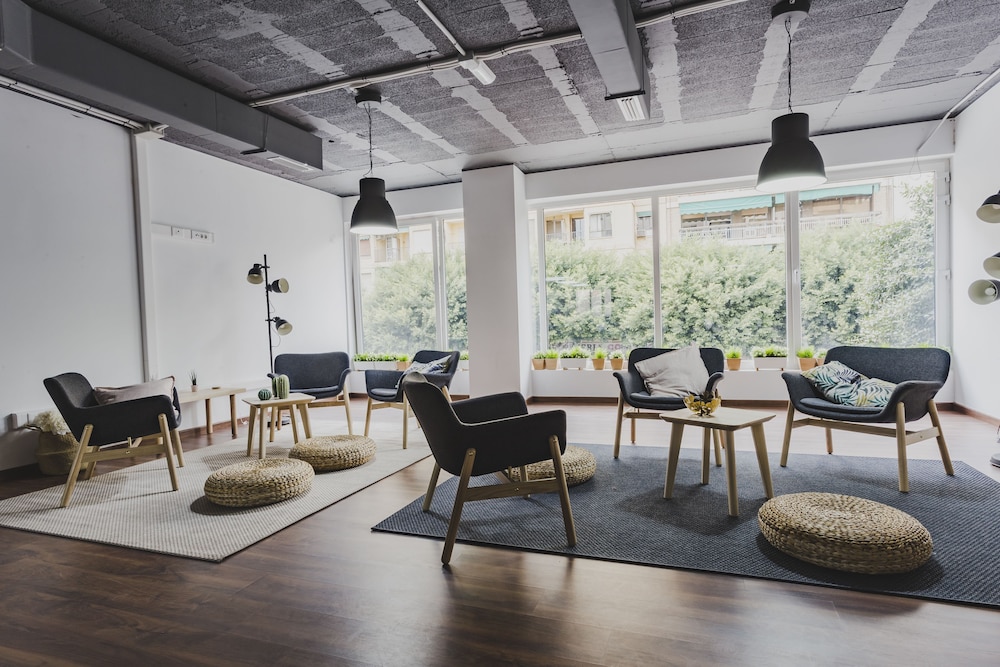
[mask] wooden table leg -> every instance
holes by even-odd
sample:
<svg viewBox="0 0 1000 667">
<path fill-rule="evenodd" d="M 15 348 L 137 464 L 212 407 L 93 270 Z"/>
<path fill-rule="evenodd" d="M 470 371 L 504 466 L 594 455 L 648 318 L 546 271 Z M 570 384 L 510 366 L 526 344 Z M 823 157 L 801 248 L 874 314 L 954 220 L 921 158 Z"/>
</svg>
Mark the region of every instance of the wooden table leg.
<svg viewBox="0 0 1000 667">
<path fill-rule="evenodd" d="M 290 420 L 291 424 L 293 433 L 293 443 L 297 444 L 299 441 L 299 436 L 298 423 L 296 415 L 295 407 L 294 405 L 289 407 Z"/>
<path fill-rule="evenodd" d="M 238 428 L 236 406 L 236 394 L 234 393 L 229 395 L 230 405 L 231 425 L 232 435 L 234 439 L 238 437 Z"/>
<path fill-rule="evenodd" d="M 666 473 L 666 477 L 663 497 L 669 500 L 672 496 L 675 475 L 678 463 L 680 449 L 684 427 L 683 423 L 673 423 L 672 425 L 670 442 Z"/>
<path fill-rule="evenodd" d="M 298 405 L 303 423 L 303 428 L 306 438 L 312 438 L 311 426 L 309 416 L 308 405 L 304 403 Z"/>
<path fill-rule="evenodd" d="M 206 431 L 209 435 L 213 433 L 213 425 L 211 411 L 211 398 L 206 398 L 205 401 L 206 425 Z"/>
<path fill-rule="evenodd" d="M 701 484 L 705 485 L 709 483 L 710 451 L 713 429 L 707 428 L 707 427 L 703 429 L 703 443 L 702 476 Z"/>
<path fill-rule="evenodd" d="M 258 419 L 258 458 L 263 459 L 265 455 L 264 423 L 265 422 L 263 409 L 261 410 Z M 273 418 L 273 408 L 271 412 Z M 273 419 L 272 421 L 272 429 L 273 427 Z"/>
<path fill-rule="evenodd" d="M 270 409 L 270 425 L 269 442 L 273 442 L 275 433 L 276 421 L 280 424 L 281 415 L 280 414 L 280 410 L 273 405 Z"/>
<path fill-rule="evenodd" d="M 725 445 L 727 489 L 729 515 L 734 517 L 738 516 L 738 502 L 736 472 L 735 440 L 733 431 L 724 431 Z"/>
<path fill-rule="evenodd" d="M 258 407 L 254 405 L 250 405 L 250 410 L 248 424 L 247 456 L 252 455 L 252 450 L 253 438 L 255 422 L 257 418 L 258 411 Z"/>
<path fill-rule="evenodd" d="M 751 428 L 753 439 L 763 485 L 768 499 L 774 497 L 767 453 L 764 428 L 762 424 L 753 424 Z"/>
</svg>

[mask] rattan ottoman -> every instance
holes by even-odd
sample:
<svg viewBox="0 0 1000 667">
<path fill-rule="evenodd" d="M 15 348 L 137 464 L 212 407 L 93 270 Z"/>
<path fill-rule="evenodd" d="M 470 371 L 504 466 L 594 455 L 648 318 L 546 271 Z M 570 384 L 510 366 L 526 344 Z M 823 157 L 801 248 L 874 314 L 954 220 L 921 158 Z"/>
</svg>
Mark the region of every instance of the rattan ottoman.
<svg viewBox="0 0 1000 667">
<path fill-rule="evenodd" d="M 230 507 L 252 507 L 280 502 L 310 492 L 315 474 L 312 467 L 304 461 L 280 458 L 268 459 L 253 459 L 229 465 L 213 472 L 206 481 L 204 488 L 206 498 L 214 504 Z"/>
<path fill-rule="evenodd" d="M 311 465 L 316 472 L 324 472 L 341 470 L 361 466 L 374 458 L 376 451 L 376 444 L 371 438 L 358 435 L 332 435 L 309 438 L 294 445 L 289 454 L 289 458 L 302 460 Z"/>
<path fill-rule="evenodd" d="M 924 526 L 910 515 L 897 509 L 871 500 L 838 494 L 809 492 L 778 496 L 766 502 L 758 512 L 758 522 L 761 532 L 770 544 L 787 554 L 810 563 L 842 571 L 867 574 L 886 574 L 907 572 L 918 568 L 930 558 L 933 546 L 931 536 Z"/>
<path fill-rule="evenodd" d="M 574 486 L 590 480 L 596 472 L 596 459 L 590 451 L 576 446 L 568 446 L 562 456 L 562 462 L 567 481 L 567 486 Z M 553 461 L 549 459 L 526 466 L 528 479 L 544 479 L 555 475 Z M 513 468 L 510 476 L 512 481 L 520 481 L 520 468 Z"/>
</svg>

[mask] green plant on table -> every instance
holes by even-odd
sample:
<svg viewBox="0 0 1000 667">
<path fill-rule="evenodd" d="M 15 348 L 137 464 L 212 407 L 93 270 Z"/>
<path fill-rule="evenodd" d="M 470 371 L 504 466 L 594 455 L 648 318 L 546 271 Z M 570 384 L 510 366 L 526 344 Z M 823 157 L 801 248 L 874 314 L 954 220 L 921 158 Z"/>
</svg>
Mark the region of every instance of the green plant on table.
<svg viewBox="0 0 1000 667">
<path fill-rule="evenodd" d="M 466 361 L 469 360 L 469 352 L 467 351 L 461 351 L 460 354 L 460 360 Z"/>
<path fill-rule="evenodd" d="M 796 356 L 799 358 L 812 358 L 816 357 L 814 348 L 810 346 L 806 346 L 799 348 L 796 352 Z"/>
<path fill-rule="evenodd" d="M 778 357 L 787 357 L 787 349 L 779 346 L 772 345 L 762 348 L 758 347 L 752 348 L 752 357 L 769 357 L 773 358 Z"/>
<path fill-rule="evenodd" d="M 191 385 L 197 385 L 198 381 L 197 371 L 193 369 L 192 369 L 189 374 Z"/>
<path fill-rule="evenodd" d="M 535 353 L 534 354 L 532 358 L 537 359 L 544 359 L 547 357 L 547 353 L 543 351 L 539 351 Z"/>
<path fill-rule="evenodd" d="M 560 355 L 555 349 L 549 349 L 544 352 L 544 359 L 558 359 Z"/>
<path fill-rule="evenodd" d="M 607 359 L 607 352 L 602 348 L 596 348 L 592 355 L 592 358 L 597 359 Z"/>
<path fill-rule="evenodd" d="M 624 354 L 621 350 L 617 350 L 610 353 L 609 358 L 614 359 L 625 359 Z"/>
<path fill-rule="evenodd" d="M 742 353 L 740 348 L 734 348 L 729 348 L 724 352 L 726 359 L 742 359 Z"/>
<path fill-rule="evenodd" d="M 559 355 L 560 358 L 579 359 L 584 359 L 588 358 L 588 353 L 579 346 L 575 346 L 567 350 L 562 351 Z"/>
</svg>

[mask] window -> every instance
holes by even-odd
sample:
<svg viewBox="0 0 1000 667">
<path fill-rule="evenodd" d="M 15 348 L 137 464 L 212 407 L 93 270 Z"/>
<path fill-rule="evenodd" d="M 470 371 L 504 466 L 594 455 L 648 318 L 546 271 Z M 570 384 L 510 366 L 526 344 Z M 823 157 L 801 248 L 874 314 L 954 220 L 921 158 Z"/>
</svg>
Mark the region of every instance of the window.
<svg viewBox="0 0 1000 667">
<path fill-rule="evenodd" d="M 358 351 L 371 354 L 412 354 L 420 349 L 467 349 L 465 286 L 464 225 L 462 219 L 437 219 L 431 220 L 399 221 L 399 232 L 393 235 L 373 236 L 357 236 L 356 299 Z M 365 255 L 366 246 L 375 250 Z"/>
<path fill-rule="evenodd" d="M 651 211 L 650 199 L 600 203 L 572 209 L 545 208 L 545 221 L 583 208 L 584 214 L 570 216 L 576 234 L 585 219 L 589 221 L 588 238 L 572 243 L 559 243 L 545 235 L 543 283 L 538 302 L 546 305 L 540 316 L 539 348 L 563 349 L 578 345 L 590 350 L 601 347 L 608 351 L 651 344 L 653 340 L 652 248 L 647 244 L 640 248 L 629 231 L 637 218 L 636 210 Z M 624 233 L 617 237 L 612 234 L 615 227 Z M 599 209 L 591 214 L 589 208 Z"/>
<path fill-rule="evenodd" d="M 612 236 L 612 214 L 608 212 L 606 213 L 600 213 L 590 214 L 589 234 L 590 238 L 604 238 Z"/>
<path fill-rule="evenodd" d="M 643 211 L 638 214 L 636 220 L 636 237 L 639 238 L 652 237 L 652 216 L 650 211 Z"/>
</svg>

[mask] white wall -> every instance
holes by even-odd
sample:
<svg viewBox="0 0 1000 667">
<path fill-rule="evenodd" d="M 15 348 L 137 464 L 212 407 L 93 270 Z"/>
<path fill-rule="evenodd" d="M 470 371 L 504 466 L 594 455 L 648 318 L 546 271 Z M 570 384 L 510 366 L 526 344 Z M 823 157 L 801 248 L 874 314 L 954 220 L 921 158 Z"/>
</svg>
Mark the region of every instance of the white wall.
<svg viewBox="0 0 1000 667">
<path fill-rule="evenodd" d="M 197 368 L 200 386 L 266 387 L 269 367 L 265 288 L 246 282 L 247 271 L 267 254 L 270 279 L 287 278 L 291 291 L 271 294 L 272 313 L 293 323 L 293 332 L 281 338 L 274 333 L 275 353 L 347 351 L 349 342 L 347 286 L 344 273 L 343 227 L 339 197 L 159 140 L 149 145 L 150 212 L 152 223 L 207 231 L 215 235 L 212 245 L 162 236 L 152 237 L 156 332 L 155 360 L 160 375 L 175 375 L 179 386 L 187 386 L 189 370 Z M 202 405 L 185 411 L 185 426 L 203 423 Z M 222 399 L 213 418 L 227 413 Z"/>
<path fill-rule="evenodd" d="M 142 380 L 129 138 L 123 129 L 16 93 L 0 90 L 0 201 L 2 209 L 0 252 L 0 310 L 3 314 L 0 343 L 0 416 L 52 407 L 42 379 L 67 371 L 80 372 L 97 385 L 124 385 Z M 34 435 L 20 432 L 0 436 L 0 470 L 33 462 Z"/>
<path fill-rule="evenodd" d="M 1000 251 L 1000 225 L 983 222 L 974 214 L 984 199 L 1000 190 L 1000 135 L 997 131 L 997 120 L 1000 116 L 1000 86 L 995 86 L 959 115 L 956 122 L 956 146 L 953 164 L 952 198 L 953 320 L 961 326 L 954 326 L 954 362 L 958 379 L 956 387 L 956 403 L 1000 420 L 1000 390 L 997 379 L 1000 375 L 1000 358 L 997 354 L 997 341 L 1000 330 L 1000 302 L 984 305 L 975 305 L 967 295 L 968 286 L 975 280 L 989 278 L 982 265 L 984 259 Z"/>
</svg>

